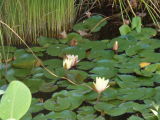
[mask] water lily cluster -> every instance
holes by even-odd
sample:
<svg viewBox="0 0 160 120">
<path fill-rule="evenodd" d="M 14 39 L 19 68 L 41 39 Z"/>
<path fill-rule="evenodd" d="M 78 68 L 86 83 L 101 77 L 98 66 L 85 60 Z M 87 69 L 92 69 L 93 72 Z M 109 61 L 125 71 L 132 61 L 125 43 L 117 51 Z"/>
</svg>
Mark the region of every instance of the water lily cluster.
<svg viewBox="0 0 160 120">
<path fill-rule="evenodd" d="M 100 94 L 101 93 L 107 88 L 109 87 L 108 82 L 109 84 L 109 79 L 105 80 L 105 78 L 104 77 L 100 78 L 102 77 L 96 77 L 96 82 L 93 82 L 94 86 L 94 88 L 96 91 L 96 92 Z M 63 61 L 63 67 L 68 70 L 69 69 L 70 69 L 74 66 L 76 66 L 79 61 L 78 59 L 78 55 L 72 55 L 68 54 L 68 56 L 67 54 Z"/>
</svg>

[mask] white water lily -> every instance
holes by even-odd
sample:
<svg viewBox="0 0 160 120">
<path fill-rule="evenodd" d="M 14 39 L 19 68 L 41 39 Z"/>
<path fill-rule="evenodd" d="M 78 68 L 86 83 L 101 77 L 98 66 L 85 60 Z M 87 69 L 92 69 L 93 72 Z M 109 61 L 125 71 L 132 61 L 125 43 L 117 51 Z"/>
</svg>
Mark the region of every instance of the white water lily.
<svg viewBox="0 0 160 120">
<path fill-rule="evenodd" d="M 103 78 L 99 77 L 96 77 L 96 83 L 93 82 L 94 86 L 96 90 L 99 94 L 105 90 L 105 89 L 109 87 L 108 82 L 109 84 L 109 79 L 105 80 L 104 76 Z"/>
<path fill-rule="evenodd" d="M 65 69 L 69 69 L 74 66 L 79 62 L 78 57 L 78 55 L 66 55 L 65 59 L 63 61 L 63 66 Z"/>
<path fill-rule="evenodd" d="M 72 66 L 72 61 L 69 59 L 64 59 L 63 62 L 63 67 L 66 69 L 70 69 Z"/>
<path fill-rule="evenodd" d="M 94 86 L 96 90 L 99 94 L 105 90 L 105 89 L 109 87 L 108 82 L 109 84 L 109 79 L 105 80 L 104 76 L 103 78 L 99 77 L 96 77 L 96 83 L 93 82 Z"/>
</svg>

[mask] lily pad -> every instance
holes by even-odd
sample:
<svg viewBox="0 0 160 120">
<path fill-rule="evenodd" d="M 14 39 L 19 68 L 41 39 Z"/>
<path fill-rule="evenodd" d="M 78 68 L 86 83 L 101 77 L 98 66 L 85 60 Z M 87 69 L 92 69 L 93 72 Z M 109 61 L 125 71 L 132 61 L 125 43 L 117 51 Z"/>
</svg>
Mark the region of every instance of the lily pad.
<svg viewBox="0 0 160 120">
<path fill-rule="evenodd" d="M 23 69 L 29 68 L 27 69 L 32 68 L 35 66 L 36 60 L 33 56 L 33 55 L 28 54 L 24 54 L 20 56 L 13 62 L 13 66 L 17 68 L 25 68 Z"/>
<path fill-rule="evenodd" d="M 98 16 L 93 16 L 89 18 L 86 20 L 84 20 L 84 21 L 73 26 L 73 30 L 78 31 L 78 30 L 87 31 L 88 30 L 92 32 L 97 32 L 105 25 L 106 25 L 107 22 L 106 21 L 102 16 L 100 16 L 96 15 Z"/>
</svg>

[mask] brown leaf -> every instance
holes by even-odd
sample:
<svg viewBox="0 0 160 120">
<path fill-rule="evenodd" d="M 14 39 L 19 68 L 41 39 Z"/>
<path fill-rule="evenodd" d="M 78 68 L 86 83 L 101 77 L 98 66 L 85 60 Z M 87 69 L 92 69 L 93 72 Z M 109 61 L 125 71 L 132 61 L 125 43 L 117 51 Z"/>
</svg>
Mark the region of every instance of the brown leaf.
<svg viewBox="0 0 160 120">
<path fill-rule="evenodd" d="M 70 42 L 70 46 L 77 46 L 78 45 L 78 41 L 74 39 L 73 38 Z"/>
<path fill-rule="evenodd" d="M 126 19 L 124 19 L 124 24 L 129 25 L 130 23 L 130 21 Z"/>
<path fill-rule="evenodd" d="M 90 18 L 92 14 L 90 11 L 88 11 L 85 13 L 88 18 Z"/>
<path fill-rule="evenodd" d="M 136 8 L 138 4 L 137 5 L 137 0 L 130 0 L 130 3 L 133 8 Z"/>
<path fill-rule="evenodd" d="M 138 11 L 137 16 L 144 17 L 146 16 L 146 13 L 139 13 Z"/>
<path fill-rule="evenodd" d="M 42 61 L 40 60 L 38 60 L 35 62 L 35 66 L 38 67 L 42 65 Z"/>
<path fill-rule="evenodd" d="M 82 36 L 85 37 L 90 37 L 91 35 L 92 34 L 88 33 L 85 31 L 78 30 L 77 32 Z"/>
<path fill-rule="evenodd" d="M 63 39 L 66 38 L 67 38 L 67 34 L 65 30 L 64 31 L 60 33 L 59 37 Z"/>
<path fill-rule="evenodd" d="M 89 50 L 86 50 L 86 54 L 87 56 L 91 53 L 91 49 L 87 49 Z"/>
</svg>

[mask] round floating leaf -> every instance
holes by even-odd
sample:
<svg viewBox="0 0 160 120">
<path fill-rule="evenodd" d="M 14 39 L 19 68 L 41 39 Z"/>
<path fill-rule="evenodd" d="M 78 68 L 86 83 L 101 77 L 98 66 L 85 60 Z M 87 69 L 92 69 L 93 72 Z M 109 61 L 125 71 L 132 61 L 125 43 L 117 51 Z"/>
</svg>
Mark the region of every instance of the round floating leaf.
<svg viewBox="0 0 160 120">
<path fill-rule="evenodd" d="M 32 51 L 36 53 L 45 51 L 45 48 L 43 47 L 31 47 Z M 32 52 L 28 49 L 25 51 L 30 52 Z"/>
<path fill-rule="evenodd" d="M 29 68 L 33 68 L 36 62 L 36 61 L 33 55 L 28 54 L 24 54 L 20 56 L 13 62 L 13 66 L 17 68 L 25 68 L 23 69 Z"/>
<path fill-rule="evenodd" d="M 100 102 L 94 106 L 95 109 L 99 111 L 103 112 L 112 116 L 118 116 L 123 114 L 127 112 L 127 107 L 115 107 L 115 105 L 109 104 L 104 102 Z"/>
<path fill-rule="evenodd" d="M 64 47 L 62 51 L 64 56 L 68 54 L 77 55 L 78 55 L 78 59 L 84 59 L 86 54 L 86 50 L 84 48 L 76 47 L 66 47 L 65 49 Z"/>
<path fill-rule="evenodd" d="M 143 50 L 148 48 L 150 46 L 146 44 L 144 44 L 140 43 L 142 44 L 138 43 L 136 45 L 128 46 L 130 47 L 126 48 L 126 53 L 128 56 L 132 56 L 137 54 Z"/>
<path fill-rule="evenodd" d="M 24 81 L 24 82 L 30 89 L 32 93 L 34 93 L 38 92 L 40 88 L 44 82 L 44 80 L 40 79 L 36 79 L 32 78 L 34 79 L 29 79 Z"/>
<path fill-rule="evenodd" d="M 107 48 L 107 44 L 105 42 L 99 41 L 86 41 L 86 42 L 79 45 L 81 47 L 87 49 L 91 49 L 94 50 L 92 49 L 97 50 L 103 50 Z"/>
<path fill-rule="evenodd" d="M 55 80 L 54 82 L 44 83 L 42 84 L 39 90 L 39 91 L 44 92 L 52 92 L 58 89 L 58 87 L 59 86 L 55 85 Z"/>
<path fill-rule="evenodd" d="M 132 20 L 132 24 L 131 22 L 132 26 L 132 29 L 134 29 L 134 27 L 139 34 L 141 31 L 141 25 L 142 27 L 141 18 L 138 16 L 134 17 Z"/>
<path fill-rule="evenodd" d="M 16 79 L 15 75 L 14 77 L 15 73 L 15 70 L 13 69 L 9 69 L 5 74 L 5 78 L 8 79 L 6 80 L 10 82 Z"/>
<path fill-rule="evenodd" d="M 23 120 L 31 120 L 32 118 L 32 114 L 28 112 L 29 113 L 27 113 L 20 119 Z"/>
<path fill-rule="evenodd" d="M 95 63 L 86 61 L 82 62 L 79 62 L 77 66 L 77 68 L 83 70 L 87 70 L 92 69 L 95 65 Z"/>
<path fill-rule="evenodd" d="M 121 35 L 127 35 L 130 31 L 131 33 L 131 28 L 127 25 L 125 24 L 123 25 L 119 28 L 119 30 Z"/>
<path fill-rule="evenodd" d="M 10 83 L 6 91 L 5 90 L 5 94 L 2 97 L 0 104 L 0 117 L 5 120 L 9 119 L 13 119 L 18 120 L 27 112 L 30 106 L 31 102 L 31 95 L 30 91 L 27 86 L 25 86 L 22 82 L 16 81 L 14 81 Z"/>
<path fill-rule="evenodd" d="M 45 120 L 46 118 L 44 114 L 42 113 L 41 113 L 37 115 L 31 120 Z"/>
<path fill-rule="evenodd" d="M 105 24 L 106 26 L 107 21 L 106 23 L 106 20 L 102 20 L 105 19 L 101 16 L 100 16 L 96 15 L 98 16 L 93 16 L 89 18 L 86 20 L 84 20 L 84 21 L 73 26 L 73 28 L 75 31 L 79 31 L 79 30 L 83 31 L 90 30 L 92 32 L 98 32 Z"/>
<path fill-rule="evenodd" d="M 94 108 L 90 106 L 82 106 L 84 107 L 80 107 L 78 110 L 78 113 L 82 115 L 92 114 L 96 112 Z"/>
<path fill-rule="evenodd" d="M 142 77 L 140 78 L 136 78 L 135 76 L 129 75 L 119 75 L 118 77 L 121 79 L 115 79 L 115 80 L 121 88 L 136 88 L 142 86 L 153 86 L 153 81 L 149 78 Z"/>
<path fill-rule="evenodd" d="M 32 102 L 29 110 L 29 113 L 36 113 L 44 109 L 43 105 L 45 104 L 39 101 L 41 100 L 34 98 L 32 98 Z"/>
<path fill-rule="evenodd" d="M 81 104 L 83 101 L 83 95 L 82 95 L 78 93 L 74 93 L 74 92 L 72 93 L 65 90 L 63 91 L 62 91 L 58 93 L 53 94 L 52 98 L 47 100 L 44 104 L 44 106 L 47 110 L 58 111 L 68 110 L 72 110 L 76 108 L 81 105 Z"/>
<path fill-rule="evenodd" d="M 113 51 L 109 50 L 91 50 L 90 54 L 88 55 L 88 59 L 99 59 L 97 60 L 102 59 L 113 59 L 114 53 Z"/>
<path fill-rule="evenodd" d="M 130 35 L 139 40 L 145 40 L 156 35 L 157 33 L 157 31 L 155 29 L 151 28 L 142 28 L 140 33 L 137 33 L 137 31 L 132 31 L 127 35 Z"/>
<path fill-rule="evenodd" d="M 112 100 L 116 99 L 118 94 L 117 90 L 114 89 L 109 87 L 110 88 L 108 88 L 103 92 L 100 100 L 105 101 Z"/>
<path fill-rule="evenodd" d="M 95 114 L 87 114 L 85 115 L 81 114 L 83 115 L 79 114 L 78 113 L 77 118 L 79 120 L 95 120 L 96 116 Z"/>
<path fill-rule="evenodd" d="M 150 88 L 136 88 L 132 89 L 130 88 L 126 88 L 124 89 L 120 89 L 118 92 L 118 97 L 117 95 L 118 99 L 123 100 L 141 100 L 148 99 L 154 96 L 156 91 L 154 90 L 156 89 Z"/>
<path fill-rule="evenodd" d="M 115 41 L 118 41 L 118 47 L 119 45 L 118 52 L 122 52 L 131 46 L 137 44 L 137 39 L 131 36 L 120 36 L 122 37 L 118 37 L 111 40 L 110 43 L 107 44 L 107 47 L 111 49 L 113 48 Z"/>
<path fill-rule="evenodd" d="M 83 82 L 88 76 L 88 74 L 86 72 L 78 70 L 70 70 L 69 72 L 68 70 L 66 74 L 67 78 L 68 78 L 73 81 L 77 83 L 83 83 Z"/>
<path fill-rule="evenodd" d="M 127 119 L 128 120 L 144 120 L 144 119 L 137 116 L 132 115 L 132 116 Z"/>
<path fill-rule="evenodd" d="M 49 120 L 51 119 L 58 120 L 78 120 L 76 118 L 76 114 L 74 112 L 67 110 L 63 110 L 65 111 L 54 113 L 56 112 L 52 112 L 47 115 L 46 114 L 46 118 Z"/>
<path fill-rule="evenodd" d="M 22 56 L 20 55 L 26 54 L 26 51 L 23 49 L 19 49 L 15 51 L 14 54 L 14 55 L 16 58 Z"/>
<path fill-rule="evenodd" d="M 90 72 L 96 74 L 98 76 L 99 76 L 107 78 L 112 78 L 113 77 L 117 74 L 117 70 L 115 68 L 107 67 L 97 67 L 93 68 Z"/>
<path fill-rule="evenodd" d="M 46 65 L 52 68 L 56 68 L 64 66 L 63 65 L 63 61 L 59 59 L 51 59 L 44 61 L 44 65 Z"/>
<path fill-rule="evenodd" d="M 96 66 L 97 67 L 115 67 L 116 65 L 116 61 L 107 59 L 101 59 L 103 60 L 98 60 Z"/>
<path fill-rule="evenodd" d="M 67 47 L 67 45 L 59 44 L 55 44 L 57 45 L 53 45 L 48 48 L 46 52 L 50 55 L 53 56 L 62 56 L 62 53 L 63 49 Z"/>
<path fill-rule="evenodd" d="M 41 37 L 39 39 L 38 37 L 38 42 L 40 46 L 47 47 L 54 43 L 58 43 L 58 40 L 53 38 Z"/>
<path fill-rule="evenodd" d="M 14 69 L 15 73 L 14 76 L 20 78 L 25 78 L 26 76 L 31 74 L 31 69 Z"/>
<path fill-rule="evenodd" d="M 66 43 L 67 42 L 71 42 L 72 40 L 76 40 L 78 43 L 79 46 L 79 43 L 83 42 L 81 43 L 85 42 L 85 41 L 80 34 L 72 32 L 71 34 L 70 32 L 67 36 L 67 38 L 65 38 Z"/>
</svg>

